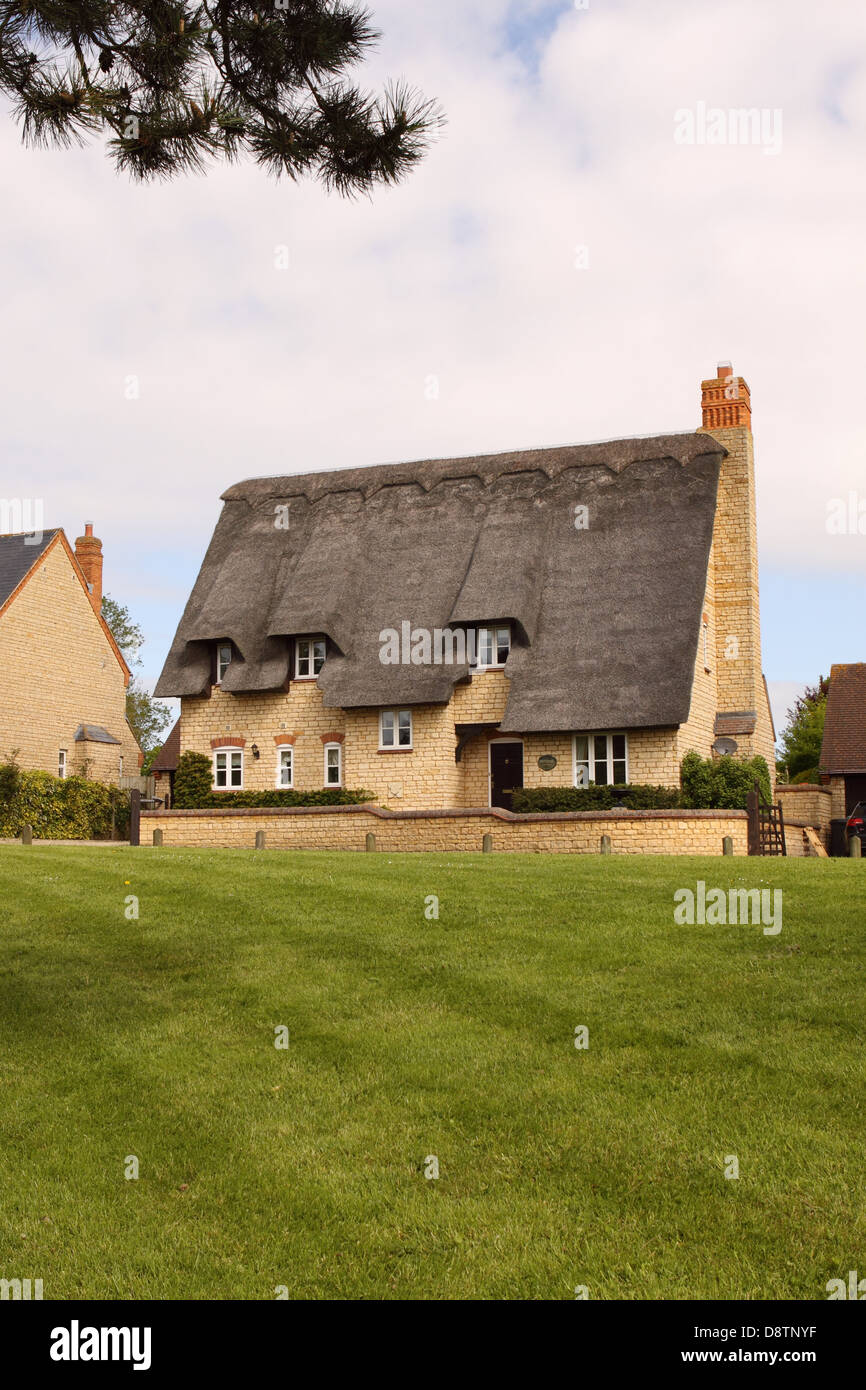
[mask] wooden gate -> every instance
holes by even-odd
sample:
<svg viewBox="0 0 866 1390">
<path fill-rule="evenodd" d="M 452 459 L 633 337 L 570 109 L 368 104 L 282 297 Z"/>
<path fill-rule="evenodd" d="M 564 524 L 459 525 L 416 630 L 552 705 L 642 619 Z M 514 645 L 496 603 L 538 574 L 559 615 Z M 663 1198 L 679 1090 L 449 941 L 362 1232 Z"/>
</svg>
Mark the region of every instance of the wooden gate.
<svg viewBox="0 0 866 1390">
<path fill-rule="evenodd" d="M 767 803 L 761 795 L 759 784 L 755 782 L 753 790 L 749 794 L 747 803 L 748 825 L 748 855 L 777 855 L 786 856 L 786 847 L 782 803 Z"/>
</svg>

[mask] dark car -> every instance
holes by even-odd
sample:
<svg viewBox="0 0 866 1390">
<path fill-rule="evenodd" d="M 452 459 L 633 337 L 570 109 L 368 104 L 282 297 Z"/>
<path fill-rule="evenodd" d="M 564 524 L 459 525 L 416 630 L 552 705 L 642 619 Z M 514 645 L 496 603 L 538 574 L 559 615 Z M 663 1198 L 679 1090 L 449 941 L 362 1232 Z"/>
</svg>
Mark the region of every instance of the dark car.
<svg viewBox="0 0 866 1390">
<path fill-rule="evenodd" d="M 846 830 L 848 837 L 856 836 L 860 838 L 862 847 L 866 850 L 866 801 L 861 801 L 854 808 L 846 822 Z"/>
</svg>

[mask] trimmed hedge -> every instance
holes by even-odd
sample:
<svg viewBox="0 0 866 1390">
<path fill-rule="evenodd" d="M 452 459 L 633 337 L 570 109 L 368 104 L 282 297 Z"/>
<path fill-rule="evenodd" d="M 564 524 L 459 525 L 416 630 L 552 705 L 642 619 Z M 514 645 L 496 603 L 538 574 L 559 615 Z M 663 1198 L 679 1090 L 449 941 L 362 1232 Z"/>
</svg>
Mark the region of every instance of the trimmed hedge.
<svg viewBox="0 0 866 1390">
<path fill-rule="evenodd" d="M 34 837 L 41 839 L 111 839 L 113 818 L 117 834 L 126 834 L 129 816 L 128 795 L 119 788 L 75 776 L 61 779 L 41 771 L 23 771 L 14 764 L 0 766 L 0 838 L 18 838 L 26 824 L 32 825 Z"/>
<path fill-rule="evenodd" d="M 713 759 L 702 759 L 696 751 L 689 751 L 683 759 L 681 766 L 683 806 L 696 809 L 746 809 L 748 796 L 757 780 L 764 800 L 769 802 L 772 798 L 771 782 L 768 765 L 763 757 L 757 756 L 750 760 L 736 760 L 729 756 Z"/>
<path fill-rule="evenodd" d="M 682 804 L 679 791 L 668 787 L 638 784 L 611 786 L 594 784 L 586 787 L 521 788 L 513 793 L 512 806 L 515 813 L 559 812 L 609 810 L 617 803 L 632 809 L 676 809 Z"/>
<path fill-rule="evenodd" d="M 174 809 L 194 809 L 322 806 L 358 805 L 373 800 L 374 794 L 364 790 L 354 791 L 336 787 L 317 790 L 306 790 L 273 788 L 260 791 L 231 790 L 214 792 L 212 788 L 212 761 L 205 755 L 189 751 L 181 755 L 176 772 L 173 805 Z"/>
</svg>

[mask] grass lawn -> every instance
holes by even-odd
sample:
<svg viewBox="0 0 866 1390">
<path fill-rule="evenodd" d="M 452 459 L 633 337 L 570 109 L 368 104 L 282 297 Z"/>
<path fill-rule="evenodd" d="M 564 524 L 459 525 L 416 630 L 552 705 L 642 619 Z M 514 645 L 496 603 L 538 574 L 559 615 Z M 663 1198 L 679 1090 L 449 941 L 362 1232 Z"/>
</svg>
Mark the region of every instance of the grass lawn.
<svg viewBox="0 0 866 1390">
<path fill-rule="evenodd" d="M 47 1298 L 272 1299 L 283 1285 L 291 1298 L 571 1298 L 582 1284 L 593 1298 L 826 1298 L 826 1280 L 866 1269 L 864 1201 L 866 864 L 851 861 L 351 854 L 20 847 L 0 845 L 0 1277 L 42 1278 Z M 774 937 L 755 926 L 675 926 L 672 893 L 701 879 L 709 885 L 783 888 L 783 931 Z M 726 1155 L 738 1156 L 739 1179 L 725 1178 Z M 439 920 L 424 916 L 428 895 L 439 897 Z M 589 1027 L 589 1048 L 575 1048 L 576 1026 Z M 139 1159 L 139 1179 L 124 1178 L 128 1155 Z M 128 894 L 140 902 L 138 920 L 124 916 Z M 275 1048 L 275 1028 L 288 1027 L 289 1047 Z M 427 1156 L 438 1158 L 439 1179 L 425 1177 Z"/>
</svg>

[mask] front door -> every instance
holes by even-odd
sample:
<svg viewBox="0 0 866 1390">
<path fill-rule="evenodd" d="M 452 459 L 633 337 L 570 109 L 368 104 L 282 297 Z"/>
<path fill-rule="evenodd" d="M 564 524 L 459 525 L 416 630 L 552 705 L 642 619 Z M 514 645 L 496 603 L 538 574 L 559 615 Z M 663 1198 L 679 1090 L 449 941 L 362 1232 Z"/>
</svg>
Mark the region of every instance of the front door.
<svg viewBox="0 0 866 1390">
<path fill-rule="evenodd" d="M 491 742 L 489 746 L 490 752 L 490 806 L 512 810 L 512 791 L 523 787 L 523 745 L 519 742 Z"/>
</svg>

